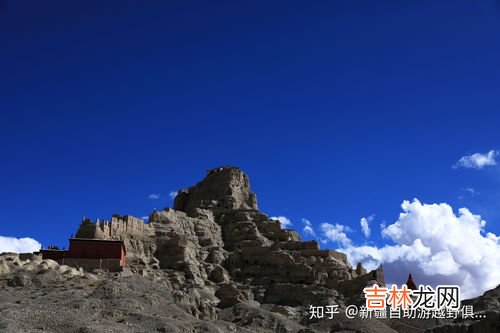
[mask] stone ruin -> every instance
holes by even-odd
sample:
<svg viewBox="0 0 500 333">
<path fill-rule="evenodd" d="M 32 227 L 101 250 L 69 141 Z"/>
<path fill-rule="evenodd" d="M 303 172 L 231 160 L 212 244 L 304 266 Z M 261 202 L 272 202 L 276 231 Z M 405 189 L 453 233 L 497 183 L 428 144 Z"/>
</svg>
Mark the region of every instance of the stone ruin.
<svg viewBox="0 0 500 333">
<path fill-rule="evenodd" d="M 252 192 L 248 176 L 236 167 L 227 166 L 209 170 L 205 178 L 196 185 L 179 191 L 174 201 L 174 207 L 152 212 L 149 217 L 149 224 L 135 217 L 114 215 L 110 221 L 92 221 L 84 219 L 75 237 L 80 238 L 115 239 L 124 240 L 127 251 L 127 262 L 132 270 L 152 273 L 161 270 L 172 275 L 171 283 L 203 288 L 208 286 L 217 288 L 215 295 L 221 299 L 220 307 L 230 306 L 241 300 L 254 300 L 261 303 L 270 303 L 293 306 L 317 303 L 329 304 L 341 294 L 347 297 L 360 294 L 368 282 L 384 284 L 383 268 L 368 272 L 359 263 L 355 269 L 349 263 L 345 254 L 332 250 L 321 250 L 318 241 L 303 241 L 296 231 L 282 228 L 280 222 L 272 219 L 258 210 L 256 195 Z"/>
<path fill-rule="evenodd" d="M 76 238 L 91 238 L 107 240 L 112 239 L 134 238 L 143 239 L 146 234 L 148 234 L 147 230 L 150 226 L 144 223 L 144 219 L 137 218 L 129 215 L 121 216 L 117 214 L 114 214 L 110 221 L 106 220 L 100 221 L 99 219 L 94 222 L 87 218 L 83 218 L 81 225 L 76 234 Z"/>
</svg>

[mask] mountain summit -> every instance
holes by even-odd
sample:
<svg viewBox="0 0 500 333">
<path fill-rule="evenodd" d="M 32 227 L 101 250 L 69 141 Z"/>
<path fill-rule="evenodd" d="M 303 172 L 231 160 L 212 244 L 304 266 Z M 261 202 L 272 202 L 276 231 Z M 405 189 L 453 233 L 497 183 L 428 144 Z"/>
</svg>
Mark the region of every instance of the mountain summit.
<svg viewBox="0 0 500 333">
<path fill-rule="evenodd" d="M 226 166 L 208 170 L 205 179 L 194 186 L 187 189 L 180 190 L 177 195 L 174 202 L 174 209 L 182 212 L 190 213 L 197 209 L 208 209 L 219 212 L 245 209 L 254 210 L 258 210 L 256 196 L 251 190 L 248 176 L 237 167 Z"/>
</svg>

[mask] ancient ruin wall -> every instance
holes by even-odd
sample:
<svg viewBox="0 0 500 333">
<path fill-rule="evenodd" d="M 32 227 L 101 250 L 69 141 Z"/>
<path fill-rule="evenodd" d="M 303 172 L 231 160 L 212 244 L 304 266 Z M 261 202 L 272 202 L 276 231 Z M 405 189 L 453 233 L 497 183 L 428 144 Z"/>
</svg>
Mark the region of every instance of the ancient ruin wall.
<svg viewBox="0 0 500 333">
<path fill-rule="evenodd" d="M 111 221 L 105 220 L 100 220 L 92 221 L 88 218 L 84 218 L 76 234 L 76 238 L 82 238 L 109 239 L 122 240 L 128 238 L 143 239 L 150 231 L 149 225 L 144 223 L 142 219 L 129 215 L 121 216 L 117 214 L 112 216 Z"/>
</svg>

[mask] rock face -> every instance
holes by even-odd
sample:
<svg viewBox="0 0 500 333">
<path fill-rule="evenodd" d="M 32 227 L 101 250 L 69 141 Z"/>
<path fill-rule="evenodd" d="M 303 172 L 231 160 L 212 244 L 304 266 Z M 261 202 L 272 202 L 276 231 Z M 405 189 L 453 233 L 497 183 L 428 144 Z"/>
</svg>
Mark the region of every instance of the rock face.
<svg viewBox="0 0 500 333">
<path fill-rule="evenodd" d="M 302 241 L 300 235 L 293 230 L 282 229 L 280 222 L 272 219 L 258 210 L 256 195 L 252 192 L 248 176 L 237 167 L 220 167 L 208 171 L 205 178 L 196 185 L 179 191 L 174 202 L 174 207 L 150 213 L 148 224 L 131 216 L 114 215 L 110 221 L 91 221 L 84 218 L 76 237 L 124 240 L 127 248 L 127 261 L 134 272 L 165 281 L 165 285 L 175 290 L 202 290 L 214 299 L 213 306 L 223 309 L 234 306 L 242 302 L 258 306 L 262 304 L 274 304 L 274 309 L 303 315 L 305 308 L 312 304 L 334 304 L 346 297 L 359 294 L 369 280 L 384 284 L 382 269 L 367 273 L 360 264 L 353 270 L 345 254 L 332 250 L 321 250 L 317 241 Z M 302 309 L 293 309 L 289 307 L 298 307 Z"/>
<path fill-rule="evenodd" d="M 213 270 L 219 265 L 223 263 L 227 255 L 226 251 L 223 248 L 222 231 L 219 225 L 208 219 L 200 219 L 189 217 L 183 212 L 166 209 L 165 211 L 159 212 L 154 212 L 150 217 L 150 223 L 155 230 L 156 248 L 155 256 L 159 261 L 161 268 L 167 268 L 176 270 L 184 273 L 189 282 L 197 286 L 205 286 Z"/>
<path fill-rule="evenodd" d="M 185 282 L 197 287 L 203 287 L 231 280 L 238 283 L 251 284 L 250 298 L 260 302 L 273 298 L 277 304 L 305 303 L 311 300 L 292 301 L 286 291 L 286 285 L 293 284 L 303 286 L 312 285 L 330 290 L 335 289 L 343 291 L 346 296 L 360 292 L 368 280 L 376 280 L 380 283 L 384 283 L 382 271 L 368 272 L 360 265 L 354 270 L 348 262 L 346 255 L 332 250 L 321 250 L 317 241 L 302 241 L 299 234 L 293 230 L 282 229 L 279 221 L 273 220 L 258 210 L 256 195 L 252 192 L 248 176 L 237 167 L 220 167 L 208 171 L 206 177 L 195 186 L 179 191 L 174 203 L 174 209 L 167 208 L 150 214 L 148 224 L 144 224 L 142 220 L 129 216 L 114 215 L 110 222 L 83 220 L 76 237 L 124 240 L 127 248 L 127 259 L 132 267 L 139 265 L 141 270 L 156 267 L 175 270 L 184 274 Z M 318 295 L 318 299 L 332 299 L 331 295 L 326 297 Z M 278 297 L 281 289 L 284 294 L 282 300 Z M 280 284 L 284 284 L 285 288 L 280 288 Z"/>
<path fill-rule="evenodd" d="M 203 210 L 206 209 L 216 212 L 220 212 L 244 209 L 257 210 L 257 202 L 255 194 L 251 191 L 248 176 L 236 167 L 220 167 L 208 171 L 204 180 L 192 187 L 179 191 L 174 202 L 174 209 L 180 211 L 186 212 L 190 216 L 197 215 L 196 211 L 199 209 Z"/>
<path fill-rule="evenodd" d="M 427 330 L 426 333 L 459 333 L 463 332 L 472 333 L 477 333 L 500 332 L 500 285 L 494 289 L 487 291 L 481 296 L 474 299 L 462 301 L 465 304 L 472 305 L 475 313 L 483 316 L 482 318 L 474 319 L 458 319 L 453 322 Z"/>
<path fill-rule="evenodd" d="M 323 332 L 338 331 L 375 332 L 396 332 L 387 323 L 373 319 L 351 320 L 341 314 L 332 321 L 307 320 L 309 306 L 338 304 L 342 310 L 349 303 L 359 302 L 362 289 L 368 285 L 385 283 L 382 268 L 368 272 L 359 264 L 353 269 L 345 254 L 332 250 L 322 250 L 317 241 L 303 241 L 295 230 L 282 229 L 280 222 L 272 219 L 258 210 L 256 196 L 251 190 L 248 176 L 236 167 L 220 167 L 207 172 L 205 179 L 190 188 L 179 191 L 172 208 L 151 212 L 148 223 L 131 216 L 114 215 L 110 221 L 92 221 L 84 219 L 75 236 L 82 238 L 113 239 L 124 240 L 127 251 L 127 272 L 113 273 L 102 271 L 86 272 L 37 257 L 11 254 L 0 255 L 0 299 L 15 299 L 10 306 L 4 306 L 10 316 L 0 316 L 0 331 L 10 332 L 46 330 L 54 332 L 144 332 Z M 16 314 L 18 300 L 34 319 L 27 321 L 20 320 Z M 52 302 L 44 308 L 31 302 L 33 296 L 40 302 Z M 40 288 L 53 288 L 54 293 L 40 293 Z M 14 294 L 14 290 L 27 290 L 25 299 L 22 293 Z"/>
<path fill-rule="evenodd" d="M 150 225 L 156 232 L 156 256 L 162 268 L 171 268 L 183 271 L 190 282 L 200 287 L 209 283 L 220 283 L 229 279 L 235 282 L 249 285 L 250 298 L 262 303 L 271 298 L 275 304 L 306 304 L 315 300 L 302 297 L 308 295 L 307 286 L 314 285 L 316 301 L 332 300 L 336 293 L 331 290 L 340 286 L 342 281 L 348 280 L 352 282 L 346 290 L 347 294 L 360 292 L 368 280 L 377 280 L 383 284 L 383 273 L 377 271 L 367 274 L 361 266 L 354 270 L 347 261 L 346 255 L 332 250 L 321 250 L 317 241 L 301 241 L 299 234 L 292 230 L 282 229 L 279 221 L 271 220 L 268 216 L 257 209 L 256 196 L 251 190 L 248 176 L 236 167 L 220 167 L 207 172 L 205 179 L 189 189 L 179 191 L 174 204 L 174 208 L 150 214 Z M 290 284 L 297 285 L 297 293 L 289 294 Z M 362 274 L 366 277 L 357 282 Z"/>
</svg>

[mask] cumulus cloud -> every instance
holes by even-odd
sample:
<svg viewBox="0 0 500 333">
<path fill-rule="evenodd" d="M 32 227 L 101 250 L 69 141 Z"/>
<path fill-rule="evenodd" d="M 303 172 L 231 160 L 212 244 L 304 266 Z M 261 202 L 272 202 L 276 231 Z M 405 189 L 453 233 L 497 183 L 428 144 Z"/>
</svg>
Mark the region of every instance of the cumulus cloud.
<svg viewBox="0 0 500 333">
<path fill-rule="evenodd" d="M 307 219 L 303 218 L 302 221 L 304 225 L 303 230 L 304 235 L 316 236 L 316 234 L 312 227 L 312 226 L 311 222 Z"/>
<path fill-rule="evenodd" d="M 279 216 L 275 217 L 271 217 L 270 219 L 274 220 L 278 220 L 281 224 L 281 226 L 284 230 L 285 229 L 291 226 L 292 224 L 291 220 L 286 217 L 282 216 Z"/>
<path fill-rule="evenodd" d="M 367 217 L 362 217 L 360 221 L 361 228 L 363 233 L 366 238 L 369 238 L 371 233 L 371 230 L 369 224 L 372 220 L 373 222 L 374 215 Z"/>
<path fill-rule="evenodd" d="M 324 237 L 325 238 L 330 241 L 335 242 L 344 247 L 349 247 L 353 244 L 350 239 L 347 235 L 346 232 L 352 231 L 349 227 L 339 224 L 322 223 L 320 226 L 321 231 Z"/>
<path fill-rule="evenodd" d="M 406 281 L 407 274 L 411 272 L 419 284 L 428 284 L 432 285 L 445 284 L 460 285 L 462 296 L 466 298 L 478 296 L 487 290 L 496 287 L 500 282 L 500 237 L 490 233 L 484 234 L 485 221 L 478 215 L 473 214 L 466 208 L 460 208 L 456 215 L 451 206 L 445 203 L 437 204 L 423 204 L 415 198 L 412 202 L 404 201 L 401 206 L 403 211 L 396 222 L 382 229 L 382 236 L 392 241 L 395 245 L 386 245 L 382 247 L 364 246 L 346 246 L 340 250 L 346 252 L 352 263 L 363 262 L 368 269 L 373 269 L 382 263 L 389 283 L 401 284 Z"/>
<path fill-rule="evenodd" d="M 494 150 L 490 150 L 489 152 L 485 154 L 479 153 L 475 153 L 471 155 L 467 155 L 462 157 L 455 163 L 454 168 L 458 168 L 460 167 L 465 168 L 482 169 L 487 166 L 493 166 L 497 164 L 495 158 L 498 154 L 498 151 Z"/>
<path fill-rule="evenodd" d="M 151 194 L 148 196 L 148 199 L 152 200 L 156 200 L 160 199 L 160 194 L 153 194 L 155 193 Z"/>
<path fill-rule="evenodd" d="M 344 245 L 339 251 L 345 252 L 353 265 L 360 261 L 369 269 L 374 269 L 382 262 L 386 278 L 386 282 L 400 284 L 405 283 L 408 273 L 412 273 L 417 284 L 427 284 L 432 285 L 445 284 L 460 285 L 462 297 L 467 298 L 478 296 L 487 290 L 496 287 L 500 282 L 500 237 L 492 233 L 484 234 L 485 221 L 478 215 L 473 214 L 466 208 L 460 208 L 456 215 L 451 206 L 445 203 L 437 204 L 423 204 L 415 198 L 412 202 L 404 201 L 401 206 L 403 211 L 396 222 L 382 229 L 382 236 L 394 244 L 380 247 L 368 246 L 354 246 L 344 233 L 342 236 Z M 340 226 L 335 230 L 342 230 Z"/>
<path fill-rule="evenodd" d="M 34 252 L 40 250 L 41 246 L 39 242 L 32 238 L 19 238 L 0 236 L 0 253 L 4 252 L 27 253 Z"/>
<path fill-rule="evenodd" d="M 169 193 L 169 197 L 173 200 L 174 200 L 178 193 L 178 191 L 172 191 Z"/>
</svg>

